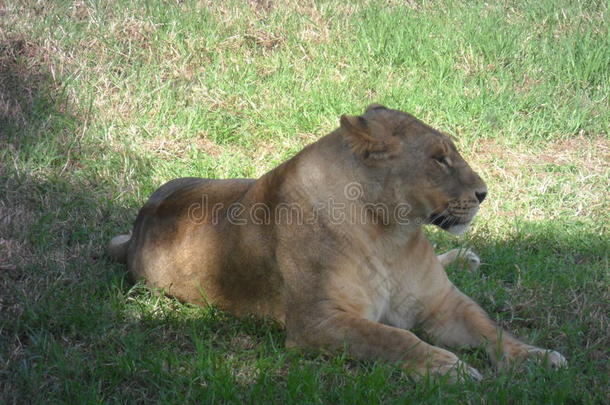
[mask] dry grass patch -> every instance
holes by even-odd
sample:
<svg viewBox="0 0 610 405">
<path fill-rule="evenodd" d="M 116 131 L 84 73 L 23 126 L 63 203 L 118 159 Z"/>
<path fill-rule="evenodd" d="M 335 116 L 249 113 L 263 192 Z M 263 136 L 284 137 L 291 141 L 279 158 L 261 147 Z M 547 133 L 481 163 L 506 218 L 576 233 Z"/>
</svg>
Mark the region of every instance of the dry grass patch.
<svg viewBox="0 0 610 405">
<path fill-rule="evenodd" d="M 147 153 L 151 153 L 162 160 L 172 161 L 176 159 L 183 159 L 188 157 L 191 150 L 196 149 L 208 156 L 214 157 L 218 157 L 224 152 L 223 148 L 208 138 L 204 131 L 192 138 L 181 137 L 180 134 L 181 129 L 173 124 L 164 132 L 157 134 L 149 138 L 144 138 L 137 144 Z"/>
<path fill-rule="evenodd" d="M 493 207 L 491 211 L 494 215 L 505 214 L 520 216 L 529 219 L 548 219 L 560 216 L 580 216 L 607 217 L 608 213 L 607 183 L 610 176 L 610 141 L 604 136 L 592 138 L 582 136 L 567 140 L 562 140 L 529 146 L 524 144 L 517 145 L 497 139 L 481 139 L 473 143 L 472 148 L 464 151 L 467 158 L 478 172 L 486 179 L 492 190 L 499 194 L 496 198 L 491 198 L 489 202 Z M 543 198 L 546 193 L 553 195 L 553 204 L 547 205 L 532 202 L 533 200 Z M 512 199 L 517 205 L 509 205 L 505 198 Z"/>
</svg>

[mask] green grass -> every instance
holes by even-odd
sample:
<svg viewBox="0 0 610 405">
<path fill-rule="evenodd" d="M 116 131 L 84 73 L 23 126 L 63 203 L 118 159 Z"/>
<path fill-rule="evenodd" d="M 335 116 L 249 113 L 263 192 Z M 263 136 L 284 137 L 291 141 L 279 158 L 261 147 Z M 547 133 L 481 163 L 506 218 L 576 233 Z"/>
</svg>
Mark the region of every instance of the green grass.
<svg viewBox="0 0 610 405">
<path fill-rule="evenodd" d="M 383 403 L 418 401 L 424 403 L 603 403 L 608 397 L 609 234 L 610 124 L 610 14 L 607 1 L 541 0 L 482 2 L 435 1 L 339 2 L 309 1 L 182 1 L 6 1 L 0 4 L 0 403 L 170 402 Z M 461 151 L 487 182 L 491 192 L 472 231 L 460 240 L 431 228 L 429 234 L 441 251 L 458 246 L 473 247 L 486 262 L 476 274 L 452 266 L 449 276 L 509 330 L 531 343 L 565 353 L 571 367 L 553 372 L 529 363 L 522 369 L 496 374 L 479 351 L 460 351 L 458 355 L 481 370 L 486 378 L 479 384 L 412 383 L 392 365 L 354 361 L 345 356 L 284 350 L 284 331 L 266 320 L 237 319 L 214 309 L 196 308 L 154 295 L 127 282 L 124 267 L 106 260 L 103 250 L 110 237 L 130 229 L 139 207 L 156 187 L 174 177 L 257 177 L 337 126 L 340 113 L 359 114 L 370 101 L 412 112 L 434 126 L 454 135 Z"/>
</svg>

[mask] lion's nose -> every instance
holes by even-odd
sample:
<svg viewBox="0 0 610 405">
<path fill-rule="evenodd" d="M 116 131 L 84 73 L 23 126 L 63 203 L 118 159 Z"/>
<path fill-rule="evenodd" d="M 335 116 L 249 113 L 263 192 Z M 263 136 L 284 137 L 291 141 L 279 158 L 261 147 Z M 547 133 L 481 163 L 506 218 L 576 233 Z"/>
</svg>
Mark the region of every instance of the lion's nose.
<svg viewBox="0 0 610 405">
<path fill-rule="evenodd" d="M 486 198 L 487 192 L 485 191 L 481 192 L 475 192 L 475 195 L 479 202 L 480 203 L 482 203 L 485 198 Z"/>
</svg>

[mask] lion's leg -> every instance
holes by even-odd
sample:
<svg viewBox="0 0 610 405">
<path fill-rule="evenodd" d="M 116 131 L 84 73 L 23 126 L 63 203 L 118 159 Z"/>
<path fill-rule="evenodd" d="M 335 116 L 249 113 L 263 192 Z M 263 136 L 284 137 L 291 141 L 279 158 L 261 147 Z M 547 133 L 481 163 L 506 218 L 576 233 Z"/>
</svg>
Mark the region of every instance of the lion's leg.
<svg viewBox="0 0 610 405">
<path fill-rule="evenodd" d="M 387 361 L 399 363 L 408 371 L 415 372 L 416 376 L 428 374 L 433 375 L 447 375 L 453 380 L 459 378 L 465 374 L 477 380 L 481 379 L 480 372 L 460 361 L 457 356 L 449 351 L 426 343 L 419 339 L 416 335 L 409 331 L 381 324 L 341 311 L 337 310 L 320 322 L 315 322 L 316 326 L 307 328 L 295 321 L 296 328 L 291 328 L 292 321 L 288 320 L 287 325 L 288 338 L 286 343 L 287 347 L 310 347 L 326 349 L 335 351 L 346 349 L 352 356 L 362 359 L 382 359 Z"/>
<path fill-rule="evenodd" d="M 438 255 L 437 258 L 440 262 L 443 267 L 445 268 L 449 265 L 457 260 L 464 260 L 467 264 L 470 271 L 476 271 L 479 267 L 481 263 L 479 256 L 470 249 L 453 249 L 445 253 Z"/>
<path fill-rule="evenodd" d="M 484 347 L 490 357 L 491 362 L 500 369 L 511 363 L 518 362 L 529 357 L 535 357 L 547 360 L 549 365 L 556 367 L 568 365 L 565 358 L 557 352 L 535 347 L 522 342 L 497 326 L 488 316 L 483 309 L 471 299 L 453 286 L 443 301 L 423 323 L 424 328 L 433 338 L 436 343 L 452 347 Z"/>
</svg>

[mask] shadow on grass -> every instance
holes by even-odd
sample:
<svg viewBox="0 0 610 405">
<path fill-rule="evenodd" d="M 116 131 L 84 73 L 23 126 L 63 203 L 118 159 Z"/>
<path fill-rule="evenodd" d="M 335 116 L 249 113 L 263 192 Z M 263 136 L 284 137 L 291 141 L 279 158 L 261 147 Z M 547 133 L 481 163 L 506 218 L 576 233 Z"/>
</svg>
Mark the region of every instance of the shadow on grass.
<svg viewBox="0 0 610 405">
<path fill-rule="evenodd" d="M 0 141 L 5 144 L 10 143 L 13 148 L 19 149 L 22 144 L 34 141 L 31 136 L 52 133 L 43 129 L 50 121 L 49 117 L 60 115 L 64 116 L 64 122 L 73 120 L 66 110 L 66 99 L 62 99 L 61 89 L 54 81 L 51 74 L 43 67 L 39 55 L 39 48 L 24 38 L 10 37 L 0 41 Z"/>
<path fill-rule="evenodd" d="M 2 160 L 0 166 L 0 278 L 13 280 L 28 281 L 26 271 L 51 271 L 54 266 L 65 269 L 78 255 L 74 249 L 82 249 L 86 244 L 91 257 L 98 257 L 100 252 L 93 245 L 106 224 L 116 218 L 124 218 L 131 209 L 114 205 L 112 197 L 116 192 L 103 179 L 92 176 L 84 169 L 79 158 L 89 152 L 79 142 L 78 132 L 83 126 L 83 119 L 71 109 L 62 85 L 53 78 L 45 61 L 48 56 L 26 38 L 9 37 L 0 40 L 0 156 Z"/>
<path fill-rule="evenodd" d="M 118 267 L 113 267 L 102 259 L 103 248 L 114 228 L 132 219 L 135 209 L 115 204 L 113 197 L 117 192 L 104 180 L 87 171 L 80 158 L 90 152 L 81 144 L 78 136 L 84 121 L 70 107 L 61 83 L 55 82 L 38 47 L 25 38 L 10 38 L 0 40 L 0 292 L 0 396 L 8 400 L 19 398 L 21 381 L 15 378 L 15 367 L 33 365 L 37 337 L 50 333 L 62 335 L 82 329 L 82 336 L 92 329 L 86 317 L 96 316 L 94 301 L 108 297 L 109 285 L 123 282 L 123 271 Z"/>
</svg>

